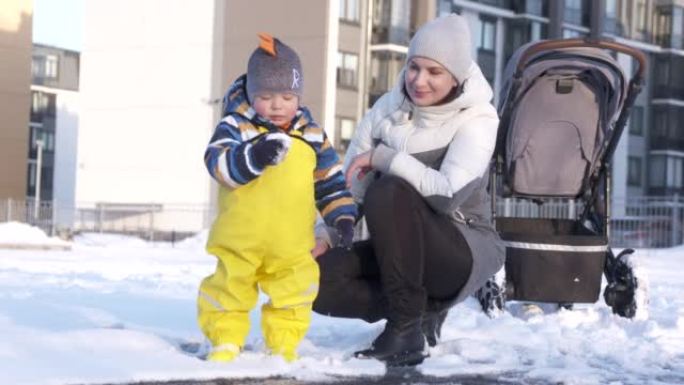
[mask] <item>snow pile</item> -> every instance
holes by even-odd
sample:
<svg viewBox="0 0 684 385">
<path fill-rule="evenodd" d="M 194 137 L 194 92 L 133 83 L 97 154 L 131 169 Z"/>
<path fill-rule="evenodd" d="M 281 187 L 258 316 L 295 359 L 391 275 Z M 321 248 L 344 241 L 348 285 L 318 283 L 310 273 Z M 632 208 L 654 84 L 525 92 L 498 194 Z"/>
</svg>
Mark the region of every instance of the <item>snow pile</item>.
<svg viewBox="0 0 684 385">
<path fill-rule="evenodd" d="M 27 224 L 16 222 L 4 222 L 0 224 L 0 248 L 3 245 L 35 245 L 58 246 L 68 247 L 71 244 L 56 237 L 50 237 L 46 235 L 44 231 L 36 227 L 31 226 Z"/>
</svg>

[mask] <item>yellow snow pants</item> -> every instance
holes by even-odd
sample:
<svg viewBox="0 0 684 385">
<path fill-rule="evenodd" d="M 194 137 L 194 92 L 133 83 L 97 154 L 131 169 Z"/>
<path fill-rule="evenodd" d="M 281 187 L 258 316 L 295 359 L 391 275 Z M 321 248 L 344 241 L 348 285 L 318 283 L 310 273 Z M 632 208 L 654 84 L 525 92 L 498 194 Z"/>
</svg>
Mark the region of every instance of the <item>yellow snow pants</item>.
<svg viewBox="0 0 684 385">
<path fill-rule="evenodd" d="M 211 229 L 206 250 L 218 258 L 216 271 L 202 281 L 199 291 L 198 306 L 198 324 L 213 346 L 209 360 L 228 361 L 237 355 L 243 346 L 250 327 L 249 312 L 256 304 L 259 288 L 271 298 L 262 308 L 261 326 L 266 345 L 272 353 L 281 355 L 288 360 L 296 359 L 296 348 L 304 336 L 310 324 L 313 302 L 318 292 L 319 273 L 318 266 L 311 254 L 314 243 L 313 229 L 315 220 L 314 175 L 316 156 L 313 148 L 302 140 L 294 138 L 284 160 L 278 165 L 266 167 L 262 174 L 254 180 L 234 190 L 219 189 L 219 213 Z"/>
</svg>

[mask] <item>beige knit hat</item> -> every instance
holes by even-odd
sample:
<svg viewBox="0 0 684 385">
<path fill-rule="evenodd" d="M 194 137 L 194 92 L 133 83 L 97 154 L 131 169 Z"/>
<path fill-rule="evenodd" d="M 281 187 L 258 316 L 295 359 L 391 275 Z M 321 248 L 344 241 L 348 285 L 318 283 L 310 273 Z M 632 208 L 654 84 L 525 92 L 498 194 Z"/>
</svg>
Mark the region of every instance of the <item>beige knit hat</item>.
<svg viewBox="0 0 684 385">
<path fill-rule="evenodd" d="M 417 56 L 425 57 L 441 64 L 461 83 L 466 77 L 472 61 L 471 52 L 472 47 L 470 33 L 466 20 L 460 15 L 453 13 L 432 20 L 421 26 L 411 40 L 408 53 L 407 59 Z"/>
</svg>

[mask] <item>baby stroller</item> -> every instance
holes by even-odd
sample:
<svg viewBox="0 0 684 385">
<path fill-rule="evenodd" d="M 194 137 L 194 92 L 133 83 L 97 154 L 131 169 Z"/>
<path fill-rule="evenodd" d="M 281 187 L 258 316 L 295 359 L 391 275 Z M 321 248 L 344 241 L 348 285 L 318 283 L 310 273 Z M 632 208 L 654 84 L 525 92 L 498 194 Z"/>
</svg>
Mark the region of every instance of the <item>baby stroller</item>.
<svg viewBox="0 0 684 385">
<path fill-rule="evenodd" d="M 615 256 L 608 244 L 610 232 L 610 161 L 629 116 L 631 107 L 642 86 L 646 58 L 640 51 L 615 42 L 600 40 L 568 39 L 543 41 L 527 44 L 516 51 L 506 67 L 499 108 L 501 119 L 490 180 L 493 215 L 497 229 L 506 246 L 505 283 L 501 289 L 505 299 L 533 302 L 554 303 L 567 308 L 576 303 L 596 303 L 599 297 L 603 273 L 608 281 L 603 297 L 614 313 L 630 318 L 634 316 L 637 308 L 636 292 L 639 284 L 628 257 L 634 250 L 628 249 Z M 638 67 L 629 83 L 610 51 L 628 54 L 635 59 Z M 501 297 L 481 294 L 485 287 L 477 294 L 484 311 L 503 306 Z M 504 204 L 512 201 L 527 202 L 537 213 L 516 213 Z M 539 214 L 546 205 L 556 205 L 565 201 L 563 215 Z"/>
</svg>

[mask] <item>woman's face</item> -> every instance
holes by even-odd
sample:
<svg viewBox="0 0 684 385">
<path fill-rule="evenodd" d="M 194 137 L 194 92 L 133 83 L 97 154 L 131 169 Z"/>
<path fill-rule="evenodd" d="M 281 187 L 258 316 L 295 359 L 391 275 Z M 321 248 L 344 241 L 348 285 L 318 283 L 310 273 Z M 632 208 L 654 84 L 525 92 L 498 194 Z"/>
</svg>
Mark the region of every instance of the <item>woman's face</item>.
<svg viewBox="0 0 684 385">
<path fill-rule="evenodd" d="M 422 57 L 412 57 L 408 63 L 405 73 L 405 81 L 406 89 L 410 97 L 414 104 L 421 107 L 434 105 L 443 100 L 458 83 L 448 70 L 436 61 Z"/>
</svg>

